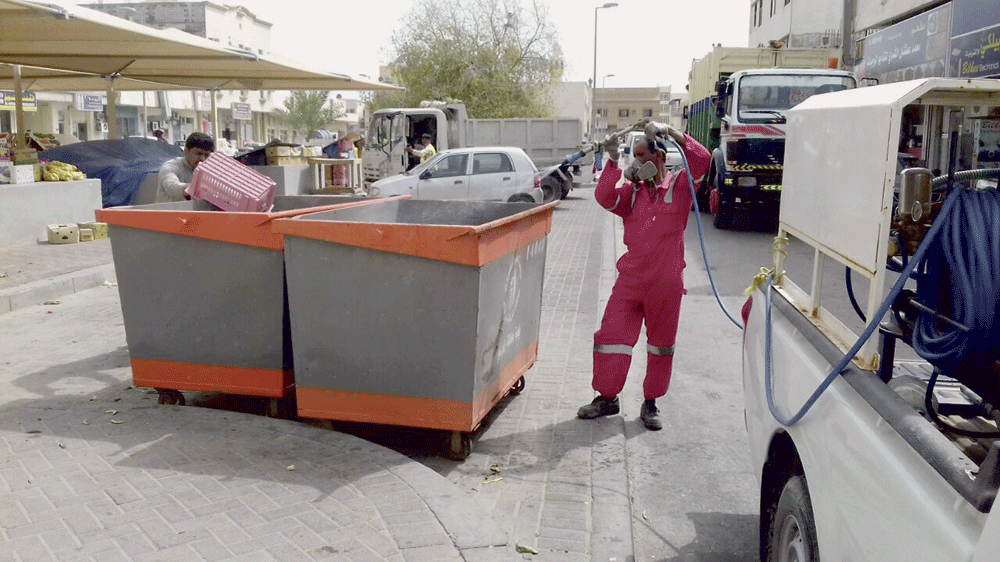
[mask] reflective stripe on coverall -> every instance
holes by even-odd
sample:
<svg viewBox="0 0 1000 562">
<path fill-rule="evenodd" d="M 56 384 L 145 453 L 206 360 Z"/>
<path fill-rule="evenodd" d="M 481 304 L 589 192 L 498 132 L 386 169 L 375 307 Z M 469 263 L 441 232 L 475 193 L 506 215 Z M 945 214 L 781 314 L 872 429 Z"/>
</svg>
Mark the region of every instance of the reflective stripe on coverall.
<svg viewBox="0 0 1000 562">
<path fill-rule="evenodd" d="M 593 388 L 603 396 L 614 397 L 620 393 L 625 383 L 631 360 L 632 347 L 637 343 L 643 320 L 647 323 L 647 371 L 643 386 L 644 399 L 655 399 L 665 394 L 669 384 L 682 295 L 686 292 L 683 287 L 684 249 L 683 237 L 692 204 L 686 173 L 682 168 L 675 177 L 669 171 L 652 196 L 645 184 L 636 190 L 630 181 L 615 189 L 622 172 L 615 162 L 609 161 L 599 179 L 594 196 L 602 207 L 622 217 L 627 251 L 617 262 L 618 276 L 605 310 L 600 328 L 594 335 L 594 353 Z M 686 134 L 684 150 L 696 187 L 707 173 L 711 157 L 710 152 Z M 668 197 L 666 186 L 672 186 L 672 194 Z"/>
</svg>

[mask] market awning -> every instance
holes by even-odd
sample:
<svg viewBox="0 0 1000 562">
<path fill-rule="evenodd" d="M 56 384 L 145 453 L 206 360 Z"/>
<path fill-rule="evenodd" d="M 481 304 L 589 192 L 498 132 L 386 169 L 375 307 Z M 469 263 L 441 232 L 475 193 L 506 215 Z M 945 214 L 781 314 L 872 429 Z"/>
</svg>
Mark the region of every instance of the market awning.
<svg viewBox="0 0 1000 562">
<path fill-rule="evenodd" d="M 20 0 L 0 0 L 0 63 L 16 66 L 21 80 L 16 79 L 14 69 L 0 65 L 0 89 L 14 89 L 18 95 L 24 90 L 88 91 L 107 90 L 110 100 L 115 90 L 198 89 L 297 90 L 378 90 L 399 89 L 395 86 L 353 79 L 349 76 L 311 69 L 292 60 L 228 48 L 216 42 L 173 29 L 154 29 L 97 11 L 73 5 L 52 5 Z M 110 125 L 115 128 L 114 107 L 110 105 Z"/>
<path fill-rule="evenodd" d="M 213 41 L 174 29 L 155 29 L 97 11 L 73 5 L 57 6 L 21 0 L 0 0 L 0 62 L 40 68 L 61 70 L 108 77 L 118 77 L 196 89 L 296 90 L 300 89 L 351 90 L 374 90 L 397 89 L 391 85 L 354 79 L 350 76 L 313 69 L 293 60 L 229 48 Z"/>
</svg>

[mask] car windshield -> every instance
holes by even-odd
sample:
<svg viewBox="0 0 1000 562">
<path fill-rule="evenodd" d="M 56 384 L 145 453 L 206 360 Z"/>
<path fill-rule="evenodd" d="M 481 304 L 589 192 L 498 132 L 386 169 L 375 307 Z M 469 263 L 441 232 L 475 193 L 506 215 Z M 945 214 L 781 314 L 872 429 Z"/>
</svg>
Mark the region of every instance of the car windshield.
<svg viewBox="0 0 1000 562">
<path fill-rule="evenodd" d="M 418 175 L 435 163 L 440 159 L 442 155 L 440 154 L 436 156 L 428 159 L 418 164 L 412 168 L 402 173 L 405 175 Z"/>
<path fill-rule="evenodd" d="M 763 74 L 745 76 L 740 79 L 738 98 L 738 119 L 743 122 L 783 122 L 785 111 L 804 101 L 813 95 L 842 90 L 856 87 L 854 78 L 848 76 L 817 74 L 802 74 L 788 75 Z"/>
</svg>

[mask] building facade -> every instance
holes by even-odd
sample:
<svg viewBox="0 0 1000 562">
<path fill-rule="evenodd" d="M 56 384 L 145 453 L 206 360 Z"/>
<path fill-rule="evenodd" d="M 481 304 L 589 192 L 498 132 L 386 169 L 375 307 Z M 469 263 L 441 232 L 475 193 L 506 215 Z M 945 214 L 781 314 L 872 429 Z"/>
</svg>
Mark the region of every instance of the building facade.
<svg viewBox="0 0 1000 562">
<path fill-rule="evenodd" d="M 842 47 L 841 66 L 854 70 L 863 84 L 888 83 L 923 77 L 990 78 L 1000 77 L 1000 5 L 996 0 L 845 0 L 838 2 L 823 0 L 751 0 L 749 46 L 762 46 L 778 41 L 789 47 Z M 840 40 L 845 36 L 851 38 L 846 43 Z"/>
<path fill-rule="evenodd" d="M 646 88 L 597 88 L 594 97 L 594 112 L 597 117 L 594 128 L 596 140 L 600 140 L 613 133 L 637 122 L 642 119 L 661 120 L 663 112 L 669 110 L 663 106 L 663 90 L 669 105 L 670 93 L 670 88 L 648 87 Z"/>
</svg>

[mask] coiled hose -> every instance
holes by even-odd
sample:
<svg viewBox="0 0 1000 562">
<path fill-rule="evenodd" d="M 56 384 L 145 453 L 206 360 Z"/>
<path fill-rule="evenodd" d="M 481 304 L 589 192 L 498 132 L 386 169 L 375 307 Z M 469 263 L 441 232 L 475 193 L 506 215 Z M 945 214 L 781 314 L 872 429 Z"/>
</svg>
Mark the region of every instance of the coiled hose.
<svg viewBox="0 0 1000 562">
<path fill-rule="evenodd" d="M 1000 322 L 997 318 L 997 307 L 1000 302 L 1000 194 L 994 189 L 977 191 L 959 190 L 956 204 L 949 209 L 940 236 L 935 238 L 919 266 L 920 276 L 917 289 L 917 299 L 924 305 L 968 328 L 963 329 L 951 323 L 941 321 L 928 311 L 918 313 L 914 330 L 913 347 L 917 354 L 940 369 L 943 374 L 957 378 L 994 404 L 1000 400 L 1000 389 L 996 383 L 986 383 L 987 377 L 993 378 L 989 367 L 1000 354 Z M 977 388 L 977 382 L 985 383 L 985 388 Z M 982 381 L 969 379 L 981 376 Z M 962 378 L 955 376 L 961 370 Z"/>
</svg>

